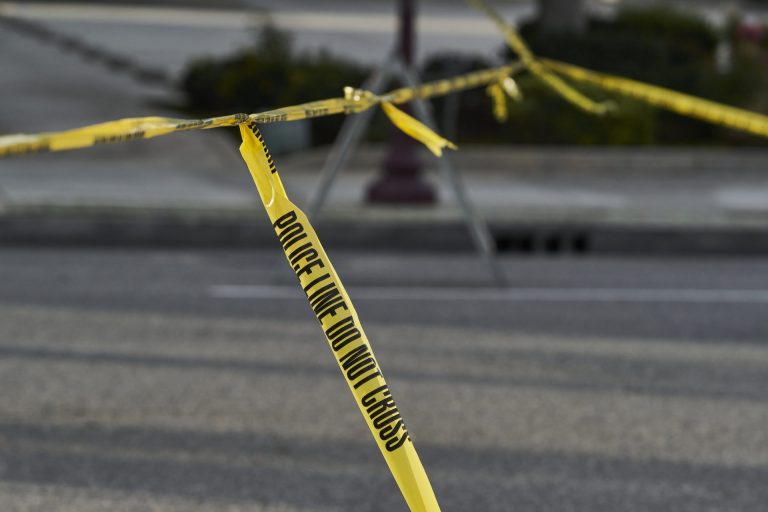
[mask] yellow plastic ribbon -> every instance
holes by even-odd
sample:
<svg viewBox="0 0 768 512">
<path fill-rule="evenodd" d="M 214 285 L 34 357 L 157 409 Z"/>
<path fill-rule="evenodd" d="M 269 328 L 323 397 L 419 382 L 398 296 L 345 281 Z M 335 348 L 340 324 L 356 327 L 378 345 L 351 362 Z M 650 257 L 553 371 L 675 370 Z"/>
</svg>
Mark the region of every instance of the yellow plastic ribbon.
<svg viewBox="0 0 768 512">
<path fill-rule="evenodd" d="M 0 136 L 0 156 L 46 151 L 60 151 L 87 147 L 103 144 L 121 142 L 137 139 L 147 139 L 175 132 L 213 128 L 225 126 L 233 126 L 248 120 L 248 116 L 244 114 L 235 114 L 227 116 L 197 120 L 188 120 L 157 117 L 131 118 L 91 125 L 80 128 L 58 132 L 47 132 L 29 135 L 24 134 Z"/>
<path fill-rule="evenodd" d="M 485 93 L 490 97 L 493 103 L 493 112 L 494 116 L 498 122 L 506 122 L 509 116 L 507 102 L 507 95 L 499 83 L 488 85 Z"/>
<path fill-rule="evenodd" d="M 344 89 L 344 97 L 327 99 L 290 106 L 252 114 L 235 114 L 205 119 L 178 119 L 159 117 L 133 118 L 107 122 L 64 131 L 0 136 L 0 157 L 36 152 L 65 150 L 89 147 L 100 144 L 150 138 L 176 132 L 234 126 L 250 122 L 262 124 L 293 121 L 334 115 L 359 113 L 381 103 L 401 104 L 416 98 L 430 98 L 482 86 L 497 81 L 502 77 L 517 73 L 523 68 L 519 62 L 510 65 L 476 71 L 453 77 L 423 84 L 417 87 L 404 87 L 379 96 L 366 91 L 349 87 Z M 424 140 L 437 141 L 440 146 L 439 139 L 429 136 Z M 420 129 L 412 132 L 417 134 L 422 133 Z"/>
<path fill-rule="evenodd" d="M 240 149 L 289 264 L 296 276 L 322 329 L 351 392 L 410 510 L 414 512 L 439 512 L 439 506 L 426 473 L 415 449 L 408 431 L 351 301 L 309 221 L 303 212 L 289 200 L 272 159 L 255 124 L 239 125 L 243 142 Z"/>
<path fill-rule="evenodd" d="M 456 145 L 436 133 L 431 129 L 425 125 L 388 102 L 383 102 L 381 105 L 384 112 L 393 124 L 399 129 L 423 144 L 435 155 L 441 157 L 444 148 L 457 149 Z"/>
<path fill-rule="evenodd" d="M 588 70 L 580 67 L 547 59 L 546 63 L 549 68 L 573 80 L 597 86 L 605 90 L 623 95 L 679 114 L 711 123 L 747 132 L 768 138 L 768 116 L 711 101 L 668 89 L 625 78 Z"/>
<path fill-rule="evenodd" d="M 549 71 L 536 57 L 516 30 L 502 18 L 500 14 L 491 8 L 485 0 L 466 0 L 469 4 L 484 13 L 502 32 L 508 45 L 518 56 L 531 73 L 570 103 L 591 114 L 602 116 L 614 107 L 614 104 L 596 102 L 569 85 L 560 78 Z"/>
<path fill-rule="evenodd" d="M 508 110 L 507 99 L 510 98 L 517 102 L 522 101 L 522 95 L 514 79 L 510 77 L 506 77 L 498 82 L 488 86 L 485 93 L 492 99 L 494 116 L 498 122 L 504 122 L 508 120 L 509 114 Z"/>
</svg>

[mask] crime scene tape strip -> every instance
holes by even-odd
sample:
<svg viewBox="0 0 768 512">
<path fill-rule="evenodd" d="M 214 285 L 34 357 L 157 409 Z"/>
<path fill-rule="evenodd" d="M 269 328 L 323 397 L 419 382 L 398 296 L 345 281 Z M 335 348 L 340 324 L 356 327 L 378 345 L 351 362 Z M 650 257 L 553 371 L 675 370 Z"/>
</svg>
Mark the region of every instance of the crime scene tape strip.
<svg viewBox="0 0 768 512">
<path fill-rule="evenodd" d="M 597 72 L 553 60 L 544 60 L 545 65 L 556 72 L 575 81 L 595 85 L 605 90 L 623 95 L 679 114 L 711 123 L 747 132 L 768 138 L 768 116 L 711 101 L 668 89 L 625 78 Z"/>
<path fill-rule="evenodd" d="M 323 330 L 352 394 L 411 511 L 431 512 L 440 510 L 429 480 L 411 440 L 410 436 L 361 325 L 354 307 L 307 217 L 288 198 L 271 157 L 255 123 L 239 125 L 243 141 L 240 149 L 289 264 L 296 275 L 313 311 Z"/>
<path fill-rule="evenodd" d="M 456 145 L 438 135 L 429 128 L 397 108 L 391 103 L 386 102 L 381 105 L 384 112 L 396 127 L 413 138 L 422 142 L 431 152 L 437 156 L 442 156 L 442 150 L 445 146 L 451 149 L 457 149 Z"/>
<path fill-rule="evenodd" d="M 358 113 L 380 104 L 401 104 L 416 98 L 429 98 L 503 81 L 523 69 L 521 64 L 512 64 L 427 83 L 414 88 L 401 88 L 380 96 L 354 88 L 345 88 L 345 96 L 306 103 L 248 115 L 243 113 L 205 119 L 192 120 L 152 117 L 125 119 L 92 125 L 65 131 L 0 136 L 0 157 L 37 152 L 50 152 L 82 148 L 137 139 L 147 139 L 176 132 L 234 126 L 252 122 L 263 124 L 301 120 L 333 115 Z M 396 125 L 427 145 L 432 151 L 439 155 L 443 147 L 456 147 L 406 114 L 393 107 L 383 109 Z"/>
<path fill-rule="evenodd" d="M 597 115 L 604 115 L 615 106 L 610 102 L 598 102 L 594 101 L 569 85 L 556 75 L 551 72 L 539 61 L 513 26 L 506 22 L 498 12 L 491 8 L 485 0 L 467 0 L 467 3 L 484 13 L 500 30 L 503 34 L 509 47 L 515 52 L 522 62 L 531 72 L 535 76 L 570 103 L 589 113 Z"/>
<path fill-rule="evenodd" d="M 146 139 L 177 132 L 238 125 L 249 120 L 246 114 L 235 114 L 227 116 L 198 120 L 187 120 L 158 117 L 131 118 L 97 124 L 75 129 L 58 132 L 48 132 L 36 134 L 19 134 L 0 137 L 0 157 L 37 152 L 51 152 L 82 148 L 103 144 L 120 142 L 137 139 Z"/>
<path fill-rule="evenodd" d="M 490 97 L 493 102 L 493 113 L 495 118 L 500 122 L 504 122 L 508 120 L 509 116 L 509 112 L 507 102 L 507 96 L 518 102 L 522 101 L 523 97 L 514 79 L 510 77 L 506 77 L 503 81 L 489 85 L 486 89 L 486 94 Z"/>
</svg>

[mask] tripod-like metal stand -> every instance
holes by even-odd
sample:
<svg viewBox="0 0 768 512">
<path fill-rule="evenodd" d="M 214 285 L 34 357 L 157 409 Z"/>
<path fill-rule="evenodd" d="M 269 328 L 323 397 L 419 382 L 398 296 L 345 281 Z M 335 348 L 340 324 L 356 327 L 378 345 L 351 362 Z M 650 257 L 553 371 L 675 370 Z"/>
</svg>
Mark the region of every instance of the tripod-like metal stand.
<svg viewBox="0 0 768 512">
<path fill-rule="evenodd" d="M 345 167 L 352 152 L 356 149 L 369 125 L 375 109 L 370 109 L 361 113 L 347 117 L 322 169 L 317 187 L 311 195 L 307 210 L 311 220 L 317 219 L 340 172 Z M 442 176 L 453 192 L 465 219 L 467 227 L 477 250 L 486 263 L 496 283 L 501 286 L 506 285 L 506 278 L 496 256 L 496 246 L 486 222 L 472 204 L 465 187 L 448 154 L 444 154 L 438 161 Z M 380 95 L 389 79 L 397 79 L 403 86 L 417 87 L 420 83 L 415 73 L 397 55 L 393 55 L 369 77 L 363 85 L 364 89 Z M 436 128 L 429 103 L 422 99 L 416 97 L 413 101 L 415 117 L 432 129 Z"/>
</svg>

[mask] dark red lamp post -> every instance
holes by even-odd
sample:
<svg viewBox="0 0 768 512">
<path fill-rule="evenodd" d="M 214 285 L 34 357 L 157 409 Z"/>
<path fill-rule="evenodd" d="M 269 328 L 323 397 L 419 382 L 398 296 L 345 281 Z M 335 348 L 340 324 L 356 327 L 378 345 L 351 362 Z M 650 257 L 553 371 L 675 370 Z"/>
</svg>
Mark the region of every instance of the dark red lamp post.
<svg viewBox="0 0 768 512">
<path fill-rule="evenodd" d="M 384 162 L 382 175 L 367 189 L 367 201 L 373 203 L 416 204 L 434 203 L 436 199 L 436 194 L 433 188 L 428 183 L 424 181 L 421 174 L 422 166 L 417 154 L 418 143 L 393 126 L 388 155 Z M 399 49 L 400 57 L 405 65 L 410 67 L 413 61 L 414 45 L 414 32 L 415 0 L 400 0 L 399 11 Z M 410 114 L 410 109 L 406 105 L 400 107 Z"/>
</svg>

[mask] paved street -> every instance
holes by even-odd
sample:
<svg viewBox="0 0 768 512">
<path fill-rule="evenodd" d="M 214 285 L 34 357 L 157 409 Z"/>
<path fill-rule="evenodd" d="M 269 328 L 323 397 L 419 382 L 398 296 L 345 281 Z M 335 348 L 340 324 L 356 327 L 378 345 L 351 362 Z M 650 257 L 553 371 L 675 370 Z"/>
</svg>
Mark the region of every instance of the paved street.
<svg viewBox="0 0 768 512">
<path fill-rule="evenodd" d="M 472 256 L 330 253 L 351 293 L 445 511 L 763 511 L 768 497 L 767 335 L 768 263 L 760 260 L 607 259 L 507 259 L 504 263 L 514 287 L 507 291 L 479 286 L 481 272 Z M 0 253 L 0 490 L 4 511 L 402 511 L 404 504 L 352 401 L 318 327 L 277 251 L 253 252 L 5 248 Z"/>
<path fill-rule="evenodd" d="M 352 3 L 338 0 L 311 1 L 307 0 L 243 0 L 239 2 L 223 2 L 218 6 L 191 1 L 161 2 L 159 7 L 151 2 L 101 2 L 18 2 L 0 1 L 0 13 L 41 21 L 58 30 L 83 37 L 87 41 L 135 58 L 145 63 L 164 68 L 175 74 L 181 71 L 189 58 L 210 55 L 223 55 L 252 42 L 258 28 L 269 22 L 293 33 L 298 47 L 307 52 L 323 48 L 360 62 L 373 63 L 381 61 L 391 49 L 396 27 L 395 3 L 366 0 Z M 418 24 L 419 34 L 417 50 L 420 59 L 441 52 L 459 52 L 496 57 L 503 46 L 502 39 L 485 18 L 462 0 L 422 0 Z M 730 7 L 722 2 L 670 2 L 695 10 L 716 24 L 722 24 Z M 530 1 L 493 2 L 507 20 L 519 22 L 533 16 L 536 6 Z M 609 16 L 620 2 L 613 0 L 597 0 L 590 2 L 591 12 Z M 744 11 L 751 16 L 766 18 L 766 9 L 750 6 Z M 647 5 L 650 0 L 624 0 L 624 4 Z"/>
<path fill-rule="evenodd" d="M 102 4 L 90 5 L 75 3 L 38 4 L 34 3 L 0 2 L 0 12 L 42 22 L 51 27 L 69 34 L 77 34 L 89 42 L 132 57 L 146 64 L 164 68 L 177 75 L 191 58 L 209 55 L 224 55 L 254 42 L 259 28 L 268 22 L 291 32 L 299 50 L 315 52 L 323 48 L 356 61 L 372 64 L 382 61 L 392 49 L 396 28 L 394 3 L 364 2 L 352 4 L 347 2 L 254 2 L 253 9 L 199 9 L 175 6 L 159 7 Z M 428 3 L 423 7 L 419 21 L 418 55 L 422 58 L 440 52 L 460 52 L 495 56 L 503 46 L 503 40 L 484 17 L 461 2 L 452 1 L 448 4 Z M 533 12 L 533 5 L 510 5 L 502 11 L 511 19 L 519 19 Z"/>
</svg>

